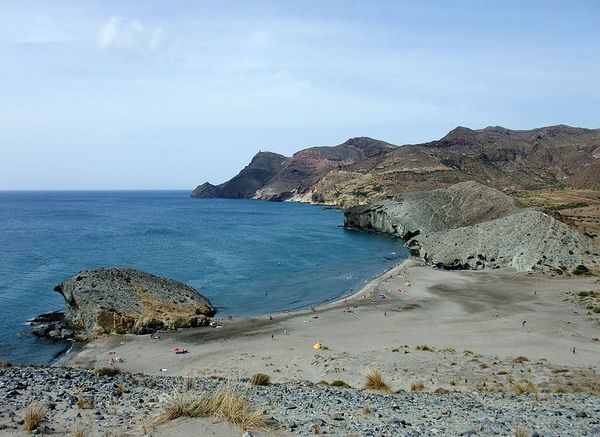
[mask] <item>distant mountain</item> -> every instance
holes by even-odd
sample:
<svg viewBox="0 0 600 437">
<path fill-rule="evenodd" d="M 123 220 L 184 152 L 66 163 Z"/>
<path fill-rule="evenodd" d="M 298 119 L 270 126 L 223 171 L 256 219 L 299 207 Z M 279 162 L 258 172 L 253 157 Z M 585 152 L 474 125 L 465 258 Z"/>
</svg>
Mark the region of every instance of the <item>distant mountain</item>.
<svg viewBox="0 0 600 437">
<path fill-rule="evenodd" d="M 254 196 L 256 192 L 267 184 L 276 175 L 281 172 L 283 163 L 287 158 L 282 155 L 270 152 L 260 152 L 253 157 L 249 164 L 236 176 L 230 180 L 222 184 L 216 186 L 206 182 L 198 187 L 192 192 L 191 197 L 197 197 L 212 198 L 216 197 L 227 198 L 250 198 Z"/>
<path fill-rule="evenodd" d="M 586 129 L 559 125 L 530 130 L 512 130 L 497 126 L 474 130 L 464 127 L 457 127 L 439 140 L 421 144 L 398 146 L 366 137 L 353 138 L 335 147 L 313 147 L 299 151 L 289 158 L 277 154 L 262 152 L 255 156 L 250 164 L 231 180 L 218 186 L 203 183 L 191 195 L 195 197 L 236 197 L 303 201 L 348 206 L 373 202 L 391 194 L 447 187 L 458 182 L 473 180 L 507 192 L 551 188 L 577 188 L 600 189 L 600 129 Z"/>
<path fill-rule="evenodd" d="M 313 147 L 299 151 L 291 157 L 287 158 L 282 155 L 268 152 L 261 152 L 254 156 L 250 164 L 237 175 L 229 181 L 217 186 L 205 183 L 197 187 L 192 193 L 192 197 L 257 198 L 273 200 L 286 200 L 298 194 L 307 192 L 317 182 L 331 170 L 374 158 L 381 157 L 396 147 L 393 145 L 366 137 L 348 139 L 345 143 L 332 147 Z"/>
</svg>

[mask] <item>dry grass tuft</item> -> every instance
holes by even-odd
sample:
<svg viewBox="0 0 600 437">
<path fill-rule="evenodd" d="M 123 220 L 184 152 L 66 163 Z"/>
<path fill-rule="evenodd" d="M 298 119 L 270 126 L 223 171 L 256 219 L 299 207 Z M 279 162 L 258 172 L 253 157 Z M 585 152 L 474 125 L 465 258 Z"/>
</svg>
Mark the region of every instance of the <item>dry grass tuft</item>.
<svg viewBox="0 0 600 437">
<path fill-rule="evenodd" d="M 184 380 L 183 390 L 185 391 L 189 391 L 194 389 L 196 386 L 197 382 L 196 378 L 192 377 L 186 377 Z"/>
<path fill-rule="evenodd" d="M 351 388 L 351 387 L 349 384 L 342 380 L 334 380 L 330 385 L 334 387 Z"/>
<path fill-rule="evenodd" d="M 514 432 L 514 436 L 517 437 L 530 437 L 530 435 L 529 430 L 525 427 L 519 426 Z"/>
<path fill-rule="evenodd" d="M 262 410 L 254 407 L 245 395 L 232 387 L 224 387 L 211 394 L 205 392 L 201 394 L 177 391 L 165 398 L 162 411 L 152 418 L 151 423 L 156 425 L 170 421 L 180 417 L 209 417 L 216 421 L 225 420 L 245 430 L 255 429 L 268 431 L 270 428 L 263 415 Z"/>
<path fill-rule="evenodd" d="M 23 430 L 30 432 L 38 428 L 43 420 L 46 413 L 47 409 L 45 405 L 39 402 L 35 401 L 26 408 L 23 426 Z"/>
<path fill-rule="evenodd" d="M 382 375 L 380 371 L 376 369 L 367 369 L 365 376 L 365 381 L 363 387 L 366 389 L 381 391 L 390 394 L 394 393 L 392 389 L 383 381 Z"/>
<path fill-rule="evenodd" d="M 434 391 L 434 393 L 445 394 L 451 393 L 449 392 L 451 391 L 447 389 L 442 387 L 437 387 Z"/>
<path fill-rule="evenodd" d="M 420 344 L 422 345 L 418 345 L 414 348 L 417 350 L 433 352 L 436 350 L 434 348 L 429 346 L 425 344 Z"/>
<path fill-rule="evenodd" d="M 424 382 L 418 381 L 411 385 L 411 391 L 415 392 L 418 391 L 423 391 L 425 388 Z"/>
<path fill-rule="evenodd" d="M 532 381 L 528 380 L 524 381 L 523 381 L 513 384 L 512 389 L 513 392 L 517 394 L 521 394 L 530 393 L 537 394 L 539 391 L 538 387 Z"/>
<path fill-rule="evenodd" d="M 71 434 L 71 437 L 85 437 L 89 435 L 90 435 L 89 431 L 87 426 L 80 422 L 77 422 Z"/>
<path fill-rule="evenodd" d="M 252 377 L 250 381 L 252 385 L 261 386 L 266 386 L 270 384 L 270 376 L 267 375 L 262 373 L 257 373 Z"/>
<path fill-rule="evenodd" d="M 95 407 L 95 403 L 93 399 L 91 399 L 88 401 L 85 400 L 85 398 L 82 393 L 79 393 L 77 401 L 77 405 L 79 409 L 92 409 Z"/>
</svg>

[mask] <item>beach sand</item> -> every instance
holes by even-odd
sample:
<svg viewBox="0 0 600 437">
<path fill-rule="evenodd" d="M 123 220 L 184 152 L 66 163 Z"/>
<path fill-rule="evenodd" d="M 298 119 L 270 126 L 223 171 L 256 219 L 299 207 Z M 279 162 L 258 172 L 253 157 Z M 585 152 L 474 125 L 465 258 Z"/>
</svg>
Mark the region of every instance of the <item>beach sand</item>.
<svg viewBox="0 0 600 437">
<path fill-rule="evenodd" d="M 439 271 L 408 260 L 365 285 L 363 289 L 349 297 L 311 310 L 269 316 L 225 319 L 217 329 L 208 327 L 161 333 L 160 339 L 134 335 L 101 337 L 87 344 L 69 360 L 69 366 L 104 367 L 113 356 L 121 357 L 125 362 L 114 364 L 123 371 L 159 374 L 243 379 L 259 372 L 269 374 L 273 382 L 304 380 L 316 382 L 342 380 L 355 387 L 360 386 L 366 368 L 373 367 L 381 370 L 387 382 L 395 389 L 408 389 L 419 380 L 429 389 L 444 387 L 456 390 L 472 390 L 494 380 L 495 388 L 510 390 L 510 382 L 489 375 L 522 373 L 527 369 L 528 377 L 542 385 L 562 384 L 554 370 L 564 365 L 580 370 L 580 383 L 589 383 L 588 378 L 596 378 L 600 359 L 600 325 L 588 315 L 585 309 L 565 301 L 565 291 L 600 290 L 598 278 L 553 278 L 540 274 L 518 273 L 511 269 L 480 271 Z M 187 354 L 173 354 L 172 347 L 188 349 Z M 312 348 L 317 341 L 328 348 L 319 350 Z M 516 357 L 527 357 L 520 363 L 512 362 Z"/>
</svg>

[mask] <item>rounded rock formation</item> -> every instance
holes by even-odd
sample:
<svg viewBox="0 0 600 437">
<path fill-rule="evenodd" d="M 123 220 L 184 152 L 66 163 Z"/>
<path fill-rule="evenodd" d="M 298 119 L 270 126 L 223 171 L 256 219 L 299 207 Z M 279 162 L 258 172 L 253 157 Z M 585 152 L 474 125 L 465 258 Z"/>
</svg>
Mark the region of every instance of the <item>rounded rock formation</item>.
<svg viewBox="0 0 600 437">
<path fill-rule="evenodd" d="M 77 331 L 80 336 L 108 334 L 143 334 L 152 332 L 158 329 L 173 329 L 206 325 L 209 317 L 215 314 L 215 310 L 208 299 L 199 294 L 194 288 L 184 284 L 137 270 L 128 268 L 97 268 L 80 272 L 56 286 L 53 290 L 60 293 L 66 301 L 65 325 Z"/>
</svg>

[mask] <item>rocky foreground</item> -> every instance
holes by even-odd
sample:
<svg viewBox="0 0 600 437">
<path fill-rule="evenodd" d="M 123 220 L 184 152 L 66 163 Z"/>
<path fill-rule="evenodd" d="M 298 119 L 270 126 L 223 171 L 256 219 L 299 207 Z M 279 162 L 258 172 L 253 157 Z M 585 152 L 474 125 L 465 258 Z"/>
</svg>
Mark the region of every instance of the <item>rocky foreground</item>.
<svg viewBox="0 0 600 437">
<path fill-rule="evenodd" d="M 263 411 L 272 429 L 277 432 L 304 435 L 316 434 L 376 436 L 463 435 L 513 435 L 519 429 L 525 435 L 539 436 L 596 435 L 600 434 L 600 397 L 543 393 L 543 394 L 445 393 L 400 392 L 389 394 L 303 382 L 254 386 L 243 380 L 234 383 L 236 390 Z M 121 374 L 100 376 L 98 373 L 80 368 L 0 368 L 0 434 L 18 435 L 22 428 L 25 408 L 36 399 L 48 408 L 37 434 L 70 435 L 76 429 L 85 429 L 85 435 L 141 435 L 153 433 L 149 418 L 161 411 L 165 396 L 177 390 L 188 390 L 192 393 L 215 392 L 224 387 L 231 387 L 232 382 L 219 379 L 186 379 L 178 377 Z"/>
</svg>

